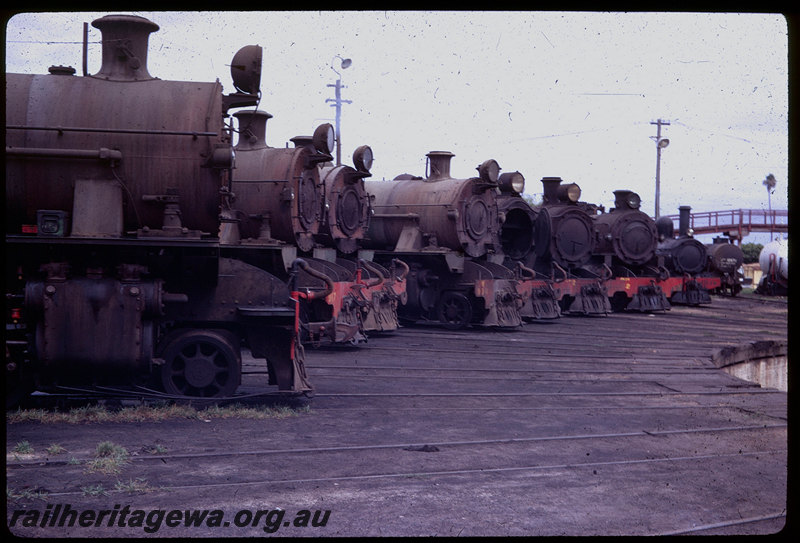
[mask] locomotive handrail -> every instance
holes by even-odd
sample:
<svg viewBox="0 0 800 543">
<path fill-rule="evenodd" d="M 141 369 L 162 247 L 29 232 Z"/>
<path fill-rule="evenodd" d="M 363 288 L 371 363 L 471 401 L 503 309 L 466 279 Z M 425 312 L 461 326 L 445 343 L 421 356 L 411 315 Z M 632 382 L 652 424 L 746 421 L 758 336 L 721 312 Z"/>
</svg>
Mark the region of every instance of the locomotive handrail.
<svg viewBox="0 0 800 543">
<path fill-rule="evenodd" d="M 407 276 L 410 270 L 409 266 L 404 261 L 400 259 L 396 258 L 392 259 L 392 264 L 397 265 L 403 268 L 403 270 L 400 275 L 396 279 L 399 281 L 404 281 Z"/>
<path fill-rule="evenodd" d="M 334 284 L 332 279 L 325 274 L 313 268 L 304 260 L 299 258 L 294 261 L 293 265 L 298 267 L 310 275 L 323 281 L 326 283 L 326 290 L 322 291 L 305 293 L 304 296 L 309 300 L 313 300 L 327 297 L 330 294 L 334 291 Z"/>
<path fill-rule="evenodd" d="M 41 126 L 11 125 L 7 125 L 6 130 L 35 130 L 46 131 L 69 132 L 89 132 L 104 133 L 127 134 L 166 135 L 176 135 L 191 136 L 195 138 L 202 136 L 207 136 L 212 137 L 220 135 L 216 132 L 178 131 L 139 129 L 124 129 L 104 128 L 82 127 Z"/>
<path fill-rule="evenodd" d="M 364 280 L 365 285 L 372 287 L 377 286 L 383 283 L 386 278 L 381 270 L 380 270 L 369 262 L 364 259 L 359 259 L 359 264 L 363 266 L 363 267 L 377 275 L 377 277 L 369 280 Z"/>
<path fill-rule="evenodd" d="M 386 214 L 376 213 L 371 216 L 374 218 L 384 218 L 388 219 L 392 218 L 399 219 L 419 219 L 420 215 L 416 213 L 396 214 Z"/>
<path fill-rule="evenodd" d="M 451 205 L 447 203 L 419 203 L 416 202 L 412 203 L 386 204 L 374 204 L 373 207 L 447 207 Z"/>
<path fill-rule="evenodd" d="M 122 160 L 122 152 L 106 148 L 101 148 L 97 150 L 69 149 L 43 148 L 21 148 L 6 146 L 6 155 L 21 157 L 41 157 L 64 158 L 77 158 L 107 160 Z"/>
</svg>

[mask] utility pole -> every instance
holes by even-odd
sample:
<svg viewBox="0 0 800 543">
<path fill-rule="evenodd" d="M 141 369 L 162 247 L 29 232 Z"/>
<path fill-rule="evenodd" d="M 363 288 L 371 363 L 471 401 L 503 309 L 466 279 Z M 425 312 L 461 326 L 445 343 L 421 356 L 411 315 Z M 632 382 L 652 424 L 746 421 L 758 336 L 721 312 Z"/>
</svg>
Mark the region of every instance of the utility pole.
<svg viewBox="0 0 800 543">
<path fill-rule="evenodd" d="M 669 145 L 669 139 L 661 137 L 661 129 L 662 125 L 666 126 L 670 125 L 670 122 L 659 119 L 657 121 L 649 123 L 657 125 L 657 136 L 650 136 L 656 142 L 657 155 L 656 174 L 655 197 L 655 218 L 658 219 L 660 215 L 660 168 L 661 150 Z"/>
<path fill-rule="evenodd" d="M 335 102 L 330 106 L 336 108 L 335 121 L 336 153 L 336 162 L 337 166 L 341 166 L 341 142 L 340 129 L 341 109 L 343 103 L 351 104 L 352 100 L 342 100 L 341 95 L 341 89 L 344 87 L 341 83 L 341 74 L 333 66 L 333 61 L 332 59 L 331 67 L 338 77 L 335 84 L 327 84 L 327 86 L 335 88 L 335 99 L 326 99 L 326 102 Z M 345 69 L 352 64 L 351 59 L 343 59 L 338 54 L 334 58 L 341 58 L 341 69 Z"/>
</svg>

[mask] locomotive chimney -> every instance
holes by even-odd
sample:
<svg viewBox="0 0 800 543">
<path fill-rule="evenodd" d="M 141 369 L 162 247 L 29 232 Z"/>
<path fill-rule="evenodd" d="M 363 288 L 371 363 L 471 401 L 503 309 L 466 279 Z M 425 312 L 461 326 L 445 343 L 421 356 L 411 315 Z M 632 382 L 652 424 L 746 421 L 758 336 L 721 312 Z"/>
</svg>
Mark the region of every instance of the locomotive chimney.
<svg viewBox="0 0 800 543">
<path fill-rule="evenodd" d="M 431 151 L 426 155 L 428 158 L 430 166 L 430 173 L 428 176 L 428 180 L 436 180 L 450 178 L 450 166 L 451 160 L 454 154 L 447 151 Z"/>
<path fill-rule="evenodd" d="M 158 30 L 159 26 L 143 17 L 129 15 L 109 15 L 93 21 L 92 25 L 102 31 L 102 68 L 94 77 L 118 81 L 130 81 L 154 79 L 147 70 L 147 54 L 149 34 Z"/>
<path fill-rule="evenodd" d="M 257 148 L 266 146 L 266 126 L 268 119 L 272 118 L 272 115 L 262 110 L 241 110 L 232 115 L 238 120 L 239 132 L 239 139 L 237 144 L 237 148 Z"/>
<path fill-rule="evenodd" d="M 682 237 L 687 236 L 690 228 L 690 214 L 691 206 L 679 206 L 679 236 Z"/>
<path fill-rule="evenodd" d="M 543 185 L 543 204 L 555 204 L 559 202 L 558 195 L 558 189 L 562 181 L 561 177 L 543 177 L 541 181 Z"/>
</svg>

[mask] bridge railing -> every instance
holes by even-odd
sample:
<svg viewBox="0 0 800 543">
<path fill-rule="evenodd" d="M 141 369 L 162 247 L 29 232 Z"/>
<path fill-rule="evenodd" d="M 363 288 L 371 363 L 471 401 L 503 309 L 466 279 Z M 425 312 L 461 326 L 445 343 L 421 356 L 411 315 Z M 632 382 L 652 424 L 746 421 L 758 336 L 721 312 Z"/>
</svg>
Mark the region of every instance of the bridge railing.
<svg viewBox="0 0 800 543">
<path fill-rule="evenodd" d="M 789 210 L 739 209 L 721 211 L 699 212 L 690 213 L 690 222 L 689 227 L 697 234 L 720 233 L 735 234 L 740 239 L 751 232 L 788 232 L 789 226 Z M 668 215 L 677 226 L 679 219 L 679 215 Z"/>
</svg>

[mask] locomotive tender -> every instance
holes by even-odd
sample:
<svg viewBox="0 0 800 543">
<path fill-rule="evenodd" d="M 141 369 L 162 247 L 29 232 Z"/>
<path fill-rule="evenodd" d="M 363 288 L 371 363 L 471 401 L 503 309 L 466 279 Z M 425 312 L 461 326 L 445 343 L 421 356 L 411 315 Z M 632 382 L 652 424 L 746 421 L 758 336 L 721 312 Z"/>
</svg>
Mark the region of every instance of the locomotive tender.
<svg viewBox="0 0 800 543">
<path fill-rule="evenodd" d="M 223 397 L 232 395 L 241 381 L 241 347 L 248 347 L 254 357 L 266 359 L 270 382 L 283 392 L 300 393 L 312 391 L 304 369 L 295 326 L 296 308 L 288 282 L 234 254 L 223 253 L 219 235 L 227 232 L 223 217 L 230 216 L 234 151 L 223 120 L 229 109 L 258 104 L 262 48 L 248 45 L 235 55 L 231 70 L 237 92 L 225 95 L 219 83 L 169 81 L 150 76 L 147 66 L 148 38 L 160 27 L 143 17 L 111 14 L 91 23 L 102 32 L 102 66 L 97 74 L 76 76 L 74 68 L 51 67 L 48 75 L 6 74 L 6 257 L 7 343 L 6 360 L 9 400 L 31 386 L 48 387 L 77 383 L 116 384 L 158 382 L 167 393 L 180 396 Z M 304 262 L 289 264 L 299 270 Z"/>
</svg>

